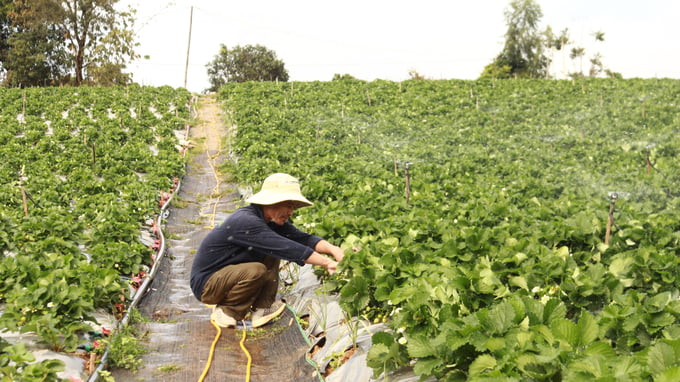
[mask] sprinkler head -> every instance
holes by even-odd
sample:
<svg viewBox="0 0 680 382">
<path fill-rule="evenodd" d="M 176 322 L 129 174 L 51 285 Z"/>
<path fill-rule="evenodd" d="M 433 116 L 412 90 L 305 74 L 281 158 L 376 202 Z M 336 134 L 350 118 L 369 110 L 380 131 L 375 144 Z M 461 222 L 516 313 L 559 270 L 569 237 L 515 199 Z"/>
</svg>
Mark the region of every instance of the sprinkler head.
<svg viewBox="0 0 680 382">
<path fill-rule="evenodd" d="M 622 191 L 609 191 L 607 195 L 608 195 L 609 199 L 613 201 L 620 199 L 626 199 L 630 197 L 631 193 L 630 192 Z"/>
</svg>

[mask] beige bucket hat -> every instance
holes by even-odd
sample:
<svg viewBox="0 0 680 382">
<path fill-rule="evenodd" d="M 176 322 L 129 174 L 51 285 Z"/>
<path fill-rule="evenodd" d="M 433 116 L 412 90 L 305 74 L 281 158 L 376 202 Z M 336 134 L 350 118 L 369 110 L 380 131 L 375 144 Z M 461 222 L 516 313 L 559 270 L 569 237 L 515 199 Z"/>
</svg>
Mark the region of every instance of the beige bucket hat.
<svg viewBox="0 0 680 382">
<path fill-rule="evenodd" d="M 267 177 L 264 181 L 261 190 L 245 201 L 252 204 L 265 205 L 270 205 L 285 201 L 291 201 L 296 202 L 296 208 L 314 205 L 301 194 L 300 185 L 298 180 L 290 175 L 282 173 L 276 173 Z"/>
</svg>

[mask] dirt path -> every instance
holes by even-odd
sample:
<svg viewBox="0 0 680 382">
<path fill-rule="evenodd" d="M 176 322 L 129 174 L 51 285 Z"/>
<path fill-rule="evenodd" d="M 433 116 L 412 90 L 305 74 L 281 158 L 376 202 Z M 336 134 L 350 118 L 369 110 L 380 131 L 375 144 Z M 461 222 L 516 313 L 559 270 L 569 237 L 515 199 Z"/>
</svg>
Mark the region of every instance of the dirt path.
<svg viewBox="0 0 680 382">
<path fill-rule="evenodd" d="M 212 96 L 205 96 L 200 99 L 198 120 L 192 129 L 190 139 L 198 144 L 190 152 L 190 160 L 178 194 L 173 200 L 164 230 L 169 247 L 149 293 L 141 302 L 139 310 L 149 321 L 138 326 L 146 334 L 145 341 L 149 351 L 143 358 L 143 366 L 136 373 L 120 369 L 110 370 L 116 381 L 161 381 L 176 382 L 198 381 L 209 361 L 210 349 L 217 332 L 208 319 L 211 309 L 195 299 L 189 287 L 189 275 L 195 250 L 213 225 L 219 225 L 229 213 L 237 207 L 239 196 L 234 187 L 219 180 L 224 178 L 218 173 L 219 164 L 226 160 L 225 139 L 228 132 L 224 125 L 220 106 Z M 307 346 L 291 313 L 286 311 L 283 318 L 261 330 L 247 333 L 245 345 L 252 357 L 250 381 L 318 381 L 313 368 L 304 361 Z M 224 329 L 217 343 L 206 381 L 246 381 L 247 357 L 240 347 L 243 330 Z"/>
</svg>

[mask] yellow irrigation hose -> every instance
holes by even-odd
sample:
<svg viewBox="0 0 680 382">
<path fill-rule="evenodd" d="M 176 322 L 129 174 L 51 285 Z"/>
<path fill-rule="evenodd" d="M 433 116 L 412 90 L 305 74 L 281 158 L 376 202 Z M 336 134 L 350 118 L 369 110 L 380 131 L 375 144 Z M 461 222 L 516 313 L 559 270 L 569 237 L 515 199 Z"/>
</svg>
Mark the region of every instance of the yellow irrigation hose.
<svg viewBox="0 0 680 382">
<path fill-rule="evenodd" d="M 208 156 L 208 162 L 213 173 L 216 182 L 212 192 L 212 196 L 216 196 L 217 198 L 213 205 L 211 217 L 210 228 L 214 228 L 215 224 L 216 212 L 218 204 L 220 199 L 219 194 L 220 186 L 221 182 L 218 175 L 218 172 L 215 166 L 214 160 L 221 150 L 221 142 L 218 147 L 218 154 L 212 157 L 210 156 L 208 151 L 206 149 L 206 153 Z"/>
<path fill-rule="evenodd" d="M 218 141 L 218 148 L 217 153 L 211 156 L 209 151 L 206 147 L 206 154 L 208 158 L 208 163 L 214 176 L 216 183 L 211 194 L 217 196 L 217 199 L 213 205 L 213 209 L 209 228 L 211 229 L 215 227 L 216 210 L 219 203 L 219 192 L 221 183 L 218 172 L 215 166 L 215 159 L 221 151 L 221 141 Z M 217 329 L 217 333 L 211 345 L 209 356 L 206 366 L 198 382 L 202 382 L 210 369 L 216 345 L 221 335 L 221 327 L 216 322 L 211 319 L 211 324 Z M 245 342 L 247 334 L 247 327 L 245 321 L 242 321 L 243 329 L 243 335 L 240 343 L 240 347 L 246 355 L 248 360 L 246 371 L 246 382 L 250 381 L 252 361 L 252 357 L 245 346 Z"/>
<path fill-rule="evenodd" d="M 211 159 L 208 159 L 208 163 L 215 177 L 215 187 L 213 187 L 212 195 L 217 195 L 217 200 L 213 203 L 212 214 L 210 214 L 210 224 L 207 228 L 211 229 L 215 227 L 215 215 L 217 215 L 217 206 L 220 202 L 219 194 L 220 188 L 220 180 L 217 174 L 217 170 L 215 167 L 215 165 Z"/>
<path fill-rule="evenodd" d="M 215 220 L 217 207 L 219 203 L 219 199 L 221 181 L 219 177 L 219 172 L 215 165 L 215 160 L 219 155 L 222 150 L 222 142 L 219 138 L 217 141 L 218 145 L 216 154 L 211 155 L 206 142 L 205 152 L 208 159 L 207 161 L 211 169 L 216 182 L 212 192 L 211 196 L 217 196 L 217 199 L 213 205 L 210 223 L 210 225 L 206 227 L 211 229 L 215 227 Z M 202 127 L 205 135 L 206 126 L 203 123 Z"/>
<path fill-rule="evenodd" d="M 219 325 L 217 325 L 217 323 L 211 319 L 211 324 L 217 329 L 217 333 L 213 341 L 210 349 L 209 358 L 205 368 L 198 381 L 198 382 L 202 382 L 206 376 L 210 368 L 212 361 L 216 344 L 219 339 L 221 335 L 221 329 Z"/>
<path fill-rule="evenodd" d="M 199 382 L 203 382 L 211 366 L 213 358 L 216 345 L 221 335 L 221 328 L 215 321 L 211 319 L 211 324 L 217 329 L 217 333 L 213 341 L 210 349 L 209 356 L 206 366 L 198 381 Z M 245 321 L 242 321 L 243 329 L 243 335 L 240 344 L 241 348 L 246 355 L 248 360 L 247 364 L 246 373 L 246 382 L 250 381 L 252 361 L 252 357 L 245 346 L 245 342 L 247 333 L 247 329 Z"/>
<path fill-rule="evenodd" d="M 242 339 L 241 340 L 240 345 L 242 349 L 246 355 L 248 359 L 246 371 L 246 382 L 250 381 L 252 358 L 250 354 L 245 346 L 246 335 L 247 331 L 245 321 L 242 321 L 243 326 L 244 326 Z"/>
</svg>

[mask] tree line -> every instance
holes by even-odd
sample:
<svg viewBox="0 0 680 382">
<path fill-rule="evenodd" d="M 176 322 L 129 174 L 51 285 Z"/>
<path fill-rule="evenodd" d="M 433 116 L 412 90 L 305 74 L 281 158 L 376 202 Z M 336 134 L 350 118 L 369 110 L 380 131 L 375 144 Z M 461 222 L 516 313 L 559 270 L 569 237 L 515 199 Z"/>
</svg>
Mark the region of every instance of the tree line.
<svg viewBox="0 0 680 382">
<path fill-rule="evenodd" d="M 534 0 L 512 0 L 504 14 L 507 26 L 504 46 L 501 52 L 483 70 L 479 78 L 551 78 L 550 69 L 556 53 L 568 54 L 570 59 L 578 62 L 578 69 L 565 74 L 571 78 L 604 76 L 621 79 L 621 74 L 606 68 L 600 53 L 594 53 L 589 59 L 590 67 L 585 73 L 583 63 L 587 51 L 570 39 L 568 29 L 564 29 L 556 35 L 548 25 L 544 30 L 538 29 L 543 14 L 539 4 Z M 208 90 L 215 91 L 224 83 L 231 82 L 288 80 L 288 73 L 283 62 L 276 57 L 276 53 L 260 45 L 237 46 L 231 49 L 222 44 L 218 52 L 207 66 L 209 79 L 211 86 Z M 594 31 L 593 38 L 598 42 L 604 42 L 604 31 Z M 412 69 L 409 73 L 410 79 L 426 79 L 423 75 Z M 353 79 L 349 74 L 340 75 L 336 74 L 332 80 Z"/>
<path fill-rule="evenodd" d="M 125 72 L 127 64 L 138 57 L 133 30 L 136 12 L 132 9 L 120 10 L 115 7 L 119 0 L 0 0 L 0 84 L 12 87 L 74 85 L 125 85 L 132 82 L 132 75 Z M 570 39 L 567 28 L 556 35 L 549 26 L 543 30 L 538 29 L 543 13 L 536 0 L 512 0 L 505 12 L 507 28 L 503 50 L 482 70 L 480 78 L 551 78 L 550 70 L 555 53 L 568 54 L 570 59 L 579 63 L 579 69 L 568 73 L 568 77 L 603 76 L 621 78 L 620 74 L 605 67 L 601 56 L 598 52 L 589 57 L 590 68 L 584 73 L 583 61 L 586 56 L 585 48 L 576 45 Z M 211 91 L 215 91 L 228 82 L 263 81 L 288 81 L 289 77 L 284 62 L 277 57 L 275 52 L 261 45 L 237 46 L 230 48 L 221 43 L 217 55 L 206 65 Z M 604 32 L 593 32 L 594 41 L 604 42 Z M 425 79 L 413 69 L 408 75 L 413 79 Z M 347 74 L 337 75 L 333 79 L 354 78 Z"/>
</svg>

